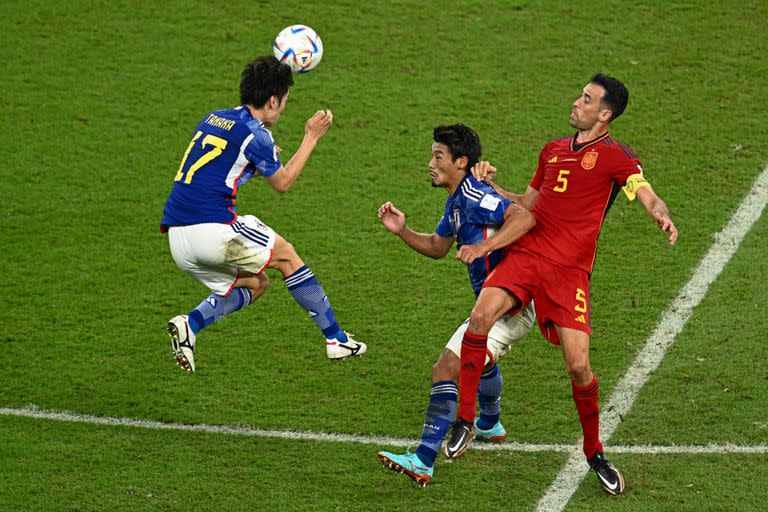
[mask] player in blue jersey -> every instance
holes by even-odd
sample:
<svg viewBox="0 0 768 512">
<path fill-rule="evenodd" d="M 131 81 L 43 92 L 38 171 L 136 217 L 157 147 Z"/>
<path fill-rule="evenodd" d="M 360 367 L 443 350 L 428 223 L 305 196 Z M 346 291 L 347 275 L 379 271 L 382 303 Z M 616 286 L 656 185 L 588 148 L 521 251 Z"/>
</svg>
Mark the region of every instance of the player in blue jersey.
<svg viewBox="0 0 768 512">
<path fill-rule="evenodd" d="M 237 190 L 255 175 L 261 176 L 278 192 L 287 192 L 298 177 L 319 140 L 329 129 L 333 119 L 331 111 L 321 110 L 308 119 L 303 140 L 297 152 L 284 166 L 278 155 L 280 151 L 268 128 L 276 124 L 284 111 L 293 80 L 290 67 L 271 56 L 257 58 L 244 67 L 240 83 L 240 106 L 206 114 L 198 124 L 182 158 L 161 222 L 161 231 L 168 233 L 172 257 L 180 268 L 209 288 L 212 293 L 188 314 L 174 316 L 167 324 L 174 355 L 179 365 L 187 371 L 195 372 L 194 349 L 199 331 L 225 316 L 251 304 L 266 291 L 269 281 L 263 270 L 268 267 L 280 271 L 294 300 L 308 312 L 325 337 L 327 358 L 336 359 L 362 355 L 368 348 L 342 330 L 336 321 L 333 310 L 321 285 L 290 243 L 254 216 L 237 214 L 235 204 Z"/>
<path fill-rule="evenodd" d="M 409 247 L 426 256 L 436 259 L 444 257 L 455 242 L 459 245 L 476 244 L 487 238 L 507 218 L 523 232 L 531 228 L 534 222 L 530 213 L 504 197 L 488 184 L 475 179 L 469 171 L 474 167 L 490 166 L 487 162 L 478 162 L 482 150 L 479 137 L 473 130 L 461 124 L 439 127 L 434 128 L 431 160 L 428 167 L 433 187 L 445 188 L 449 194 L 442 219 L 432 234 L 416 232 L 406 226 L 405 215 L 390 202 L 384 203 L 377 213 L 385 227 L 400 237 Z M 432 386 L 420 444 L 414 453 L 396 454 L 383 451 L 377 455 L 385 467 L 404 473 L 422 486 L 431 482 L 437 453 L 456 415 L 461 344 L 467 325 L 465 321 L 454 333 L 432 371 Z M 485 365 L 478 393 L 480 414 L 476 421 L 476 438 L 491 442 L 500 442 L 508 436 L 500 420 L 500 401 L 503 384 L 501 372 L 495 362 L 508 352 L 514 343 L 530 331 L 535 315 L 530 303 L 526 308 L 514 315 L 503 316 L 495 324 L 489 339 Z M 467 266 L 471 285 L 477 296 L 485 280 L 501 258 L 501 251 L 493 251 Z"/>
</svg>

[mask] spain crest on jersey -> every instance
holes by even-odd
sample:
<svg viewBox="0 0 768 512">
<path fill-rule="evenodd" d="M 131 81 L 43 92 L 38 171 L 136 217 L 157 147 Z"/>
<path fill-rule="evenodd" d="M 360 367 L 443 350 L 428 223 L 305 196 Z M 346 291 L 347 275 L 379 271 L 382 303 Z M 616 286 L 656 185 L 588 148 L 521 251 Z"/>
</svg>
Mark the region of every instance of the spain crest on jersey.
<svg viewBox="0 0 768 512">
<path fill-rule="evenodd" d="M 588 151 L 584 156 L 581 162 L 581 166 L 586 170 L 590 170 L 595 167 L 597 161 L 598 155 L 599 155 L 597 151 Z"/>
</svg>

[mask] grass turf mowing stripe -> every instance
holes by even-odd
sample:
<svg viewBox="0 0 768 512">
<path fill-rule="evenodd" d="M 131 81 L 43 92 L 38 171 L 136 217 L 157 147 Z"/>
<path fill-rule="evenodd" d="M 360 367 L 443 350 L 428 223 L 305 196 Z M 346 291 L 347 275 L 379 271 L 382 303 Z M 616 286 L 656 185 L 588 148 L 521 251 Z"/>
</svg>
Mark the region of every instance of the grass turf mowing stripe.
<svg viewBox="0 0 768 512">
<path fill-rule="evenodd" d="M 631 407 L 648 378 L 658 367 L 666 352 L 687 322 L 696 306 L 701 302 L 711 285 L 735 253 L 748 231 L 759 218 L 768 201 L 768 166 L 766 166 L 756 180 L 725 228 L 715 235 L 715 241 L 697 267 L 692 276 L 663 315 L 656 328 L 630 367 L 614 389 L 605 406 L 601 421 L 601 440 L 607 442 Z M 536 507 L 540 511 L 562 511 L 588 471 L 580 444 L 571 448 L 569 459 Z"/>
</svg>

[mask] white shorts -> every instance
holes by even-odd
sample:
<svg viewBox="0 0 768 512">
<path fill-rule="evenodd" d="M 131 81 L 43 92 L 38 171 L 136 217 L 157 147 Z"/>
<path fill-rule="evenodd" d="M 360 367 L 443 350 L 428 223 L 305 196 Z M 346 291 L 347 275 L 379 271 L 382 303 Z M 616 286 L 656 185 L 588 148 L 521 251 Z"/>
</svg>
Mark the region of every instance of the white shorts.
<svg viewBox="0 0 768 512">
<path fill-rule="evenodd" d="M 234 224 L 207 223 L 184 226 L 174 226 L 169 228 L 168 236 L 172 256 L 178 267 L 202 283 L 214 293 L 220 295 L 227 295 L 236 284 L 239 269 L 256 274 L 262 272 L 272 258 L 275 241 L 275 232 L 253 215 L 238 216 Z"/>
<path fill-rule="evenodd" d="M 515 342 L 529 334 L 535 320 L 535 314 L 533 301 L 515 315 L 504 315 L 494 324 L 488 335 L 485 365 L 497 361 L 509 352 Z M 455 331 L 445 348 L 460 357 L 461 353 L 461 345 L 464 334 L 467 329 L 469 318 Z"/>
</svg>

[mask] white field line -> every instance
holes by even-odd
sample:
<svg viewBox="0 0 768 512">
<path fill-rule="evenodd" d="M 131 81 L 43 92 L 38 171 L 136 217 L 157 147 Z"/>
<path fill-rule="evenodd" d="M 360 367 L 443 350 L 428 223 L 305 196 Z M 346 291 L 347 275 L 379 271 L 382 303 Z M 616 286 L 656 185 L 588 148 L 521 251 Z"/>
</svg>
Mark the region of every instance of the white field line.
<svg viewBox="0 0 768 512">
<path fill-rule="evenodd" d="M 644 347 L 613 390 L 604 407 L 601 416 L 601 438 L 605 443 L 610 439 L 624 416 L 628 413 L 642 388 L 650 376 L 658 367 L 666 352 L 692 315 L 693 310 L 701 301 L 712 284 L 736 251 L 744 237 L 761 215 L 768 201 L 768 165 L 756 179 L 739 207 L 723 230 L 715 235 L 713 244 L 701 261 L 688 282 L 665 312 L 655 330 L 648 339 Z M 588 470 L 581 447 L 577 445 L 572 447 L 568 461 L 538 504 L 537 511 L 558 512 L 563 510 Z M 610 451 L 616 451 L 613 446 Z"/>
<path fill-rule="evenodd" d="M 155 430 L 185 431 L 190 432 L 248 437 L 275 438 L 324 442 L 334 442 L 373 445 L 380 447 L 405 447 L 416 444 L 414 439 L 332 433 L 291 431 L 280 431 L 256 429 L 245 426 L 231 426 L 223 425 L 166 423 L 155 421 L 121 417 L 96 416 L 62 411 L 45 410 L 31 406 L 22 408 L 0 408 L 0 416 L 11 416 L 104 426 L 128 427 Z M 768 454 L 768 445 L 744 445 L 724 444 L 726 445 L 654 446 L 611 446 L 611 453 L 670 454 L 728 454 L 732 453 L 753 454 Z M 570 452 L 574 446 L 567 444 L 534 444 L 514 442 L 494 443 L 473 443 L 472 449 L 491 451 L 536 452 Z"/>
</svg>

